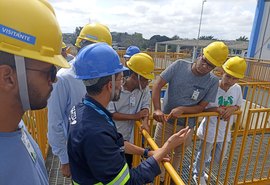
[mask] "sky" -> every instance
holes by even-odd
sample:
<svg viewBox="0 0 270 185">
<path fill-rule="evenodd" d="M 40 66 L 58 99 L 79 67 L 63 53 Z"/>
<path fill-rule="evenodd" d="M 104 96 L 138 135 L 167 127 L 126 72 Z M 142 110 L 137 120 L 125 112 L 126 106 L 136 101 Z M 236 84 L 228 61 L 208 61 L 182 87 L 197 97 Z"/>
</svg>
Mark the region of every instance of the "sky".
<svg viewBox="0 0 270 185">
<path fill-rule="evenodd" d="M 257 0 L 207 0 L 204 4 L 202 0 L 48 0 L 53 6 L 62 31 L 64 33 L 73 33 L 76 27 L 85 25 L 90 22 L 98 22 L 107 25 L 111 32 L 126 32 L 130 34 L 136 33 L 142 33 L 144 38 L 148 39 L 154 35 L 164 35 L 170 37 L 177 35 L 181 38 L 187 38 L 192 39 L 198 36 L 201 11 L 203 4 L 203 10 L 200 36 L 214 36 L 214 38 L 226 40 L 234 40 L 242 36 L 250 37 L 254 17 L 257 3 Z"/>
</svg>

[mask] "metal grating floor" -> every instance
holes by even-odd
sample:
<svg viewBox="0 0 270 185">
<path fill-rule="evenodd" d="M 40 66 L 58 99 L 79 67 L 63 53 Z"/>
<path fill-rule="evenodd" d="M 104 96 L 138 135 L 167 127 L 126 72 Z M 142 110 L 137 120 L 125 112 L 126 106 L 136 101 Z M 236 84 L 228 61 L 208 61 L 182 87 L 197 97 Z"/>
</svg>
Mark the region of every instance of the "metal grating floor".
<svg viewBox="0 0 270 185">
<path fill-rule="evenodd" d="M 71 185 L 71 180 L 70 178 L 66 178 L 62 176 L 60 165 L 60 162 L 57 156 L 54 156 L 51 151 L 51 149 L 49 149 L 47 159 L 45 164 L 46 166 L 49 178 L 49 184 L 52 185 Z"/>
<path fill-rule="evenodd" d="M 70 178 L 64 178 L 61 173 L 60 167 L 60 163 L 57 157 L 52 154 L 50 149 L 46 162 L 46 165 L 49 177 L 49 181 L 50 185 L 70 185 L 71 183 Z M 251 180 L 252 178 L 254 166 L 255 166 L 256 156 L 259 149 L 259 145 L 262 135 L 256 135 L 254 138 L 254 142 L 253 146 L 252 155 L 249 165 L 249 169 L 246 174 L 246 180 Z M 234 184 L 234 175 L 236 171 L 237 167 L 240 150 L 242 141 L 242 137 L 238 137 L 235 150 L 231 168 L 230 171 L 228 184 Z M 265 155 L 268 142 L 270 139 L 270 134 L 265 134 L 263 139 L 259 157 L 256 170 L 254 174 L 254 178 L 259 179 L 261 171 L 263 160 L 263 156 Z M 237 181 L 243 182 L 246 167 L 248 160 L 248 155 L 250 151 L 251 143 L 252 145 L 253 135 L 249 135 L 246 144 L 246 148 L 242 159 L 242 163 L 239 175 L 239 180 Z M 191 148 L 188 148 L 183 162 L 183 171 L 181 177 L 185 183 L 188 183 L 189 173 L 189 168 L 191 156 Z M 228 159 L 228 155 L 226 155 L 223 163 L 221 172 L 219 176 L 219 180 L 218 184 L 219 184 L 222 185 L 225 177 L 226 170 Z M 266 162 L 264 165 L 264 169 L 262 177 L 267 177 L 270 169 L 270 153 L 269 151 Z M 216 182 L 218 173 L 217 168 L 213 168 L 211 175 L 211 180 L 210 184 L 217 184 Z M 190 184 L 196 184 L 192 179 Z M 231 146 L 229 145 L 228 152 Z M 197 152 L 197 148 L 195 154 L 195 156 Z"/>
</svg>

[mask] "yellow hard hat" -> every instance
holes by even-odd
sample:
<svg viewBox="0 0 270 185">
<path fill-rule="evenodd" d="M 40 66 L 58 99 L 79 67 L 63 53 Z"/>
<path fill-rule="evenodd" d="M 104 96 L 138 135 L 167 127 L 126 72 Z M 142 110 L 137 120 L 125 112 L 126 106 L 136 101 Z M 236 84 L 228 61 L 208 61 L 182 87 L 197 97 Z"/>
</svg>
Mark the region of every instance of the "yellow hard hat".
<svg viewBox="0 0 270 185">
<path fill-rule="evenodd" d="M 87 40 L 93 42 L 104 42 L 110 45 L 112 45 L 112 37 L 110 31 L 108 27 L 102 24 L 98 23 L 91 23 L 93 24 L 88 24 L 84 26 L 80 33 L 80 34 L 77 39 L 75 45 L 80 48 L 80 42 L 83 40 Z"/>
<path fill-rule="evenodd" d="M 154 74 L 152 73 L 154 69 L 154 62 L 152 57 L 145 53 L 138 53 L 134 55 L 133 55 L 127 63 L 128 68 L 129 68 L 136 73 L 142 76 L 147 79 L 154 79 Z"/>
<path fill-rule="evenodd" d="M 82 40 L 78 37 L 77 37 L 75 45 L 76 46 L 79 48 L 81 48 L 80 44 Z"/>
<path fill-rule="evenodd" d="M 247 66 L 245 59 L 241 58 L 237 56 L 236 56 L 234 57 L 233 57 L 227 60 L 222 66 L 222 67 L 226 73 L 227 73 L 232 76 L 236 78 L 243 78 L 246 70 Z"/>
<path fill-rule="evenodd" d="M 61 56 L 62 34 L 60 28 L 56 19 L 54 11 L 51 5 L 47 1 L 43 0 L 30 0 L 26 1 L 18 0 L 0 0 L 0 10 L 1 14 L 0 19 L 0 50 L 9 53 L 16 55 L 33 59 L 52 64 L 65 68 L 70 66 L 65 59 Z"/>
<path fill-rule="evenodd" d="M 210 43 L 208 46 L 203 49 L 203 54 L 207 59 L 210 62 L 214 65 L 218 67 L 222 66 L 222 65 L 226 60 L 228 56 L 229 51 L 227 45 L 220 41 L 217 41 Z"/>
<path fill-rule="evenodd" d="M 62 49 L 67 48 L 66 44 L 63 42 L 62 43 Z"/>
</svg>

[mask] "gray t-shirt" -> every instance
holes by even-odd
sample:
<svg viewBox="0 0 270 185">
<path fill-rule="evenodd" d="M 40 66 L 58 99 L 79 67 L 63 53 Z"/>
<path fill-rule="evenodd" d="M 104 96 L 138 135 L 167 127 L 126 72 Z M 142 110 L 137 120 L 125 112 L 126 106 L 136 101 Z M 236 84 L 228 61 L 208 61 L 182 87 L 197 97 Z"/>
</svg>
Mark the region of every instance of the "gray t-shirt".
<svg viewBox="0 0 270 185">
<path fill-rule="evenodd" d="M 145 88 L 142 93 L 139 89 L 134 89 L 132 92 L 125 90 L 122 87 L 120 99 L 116 102 L 110 102 L 107 108 L 111 113 L 115 113 L 115 112 L 127 114 L 135 114 L 141 110 L 145 108 L 149 109 L 150 107 L 150 102 L 151 98 L 150 91 L 148 87 Z M 116 122 L 117 131 L 122 134 L 124 139 L 133 143 L 133 137 L 132 133 L 135 121 L 133 120 L 123 120 L 125 121 L 114 120 L 115 124 Z"/>
<path fill-rule="evenodd" d="M 165 114 L 169 114 L 173 108 L 180 106 L 194 106 L 202 101 L 209 102 L 214 102 L 217 93 L 218 87 L 218 78 L 211 73 L 209 73 L 203 76 L 197 76 L 191 71 L 192 63 L 188 61 L 182 60 L 177 60 L 162 72 L 160 76 L 168 83 L 168 88 L 165 94 L 163 107 L 163 111 Z M 178 119 L 178 125 L 185 126 L 185 119 Z M 195 119 L 189 119 L 189 126 L 194 127 L 195 125 Z M 173 120 L 169 120 L 169 123 L 173 123 Z"/>
</svg>

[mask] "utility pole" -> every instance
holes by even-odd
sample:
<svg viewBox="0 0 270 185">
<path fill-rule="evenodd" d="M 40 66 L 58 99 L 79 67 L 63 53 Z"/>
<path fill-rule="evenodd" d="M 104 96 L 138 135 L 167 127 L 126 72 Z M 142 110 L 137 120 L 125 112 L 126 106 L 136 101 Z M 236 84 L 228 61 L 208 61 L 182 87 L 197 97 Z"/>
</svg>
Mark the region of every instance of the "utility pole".
<svg viewBox="0 0 270 185">
<path fill-rule="evenodd" d="M 202 3 L 201 11 L 200 18 L 199 26 L 198 31 L 197 40 L 197 44 L 193 49 L 193 53 L 192 62 L 196 61 L 195 60 L 196 55 L 198 47 L 200 34 L 201 27 L 202 19 L 203 12 L 204 4 L 206 1 L 207 0 L 203 0 Z"/>
</svg>

